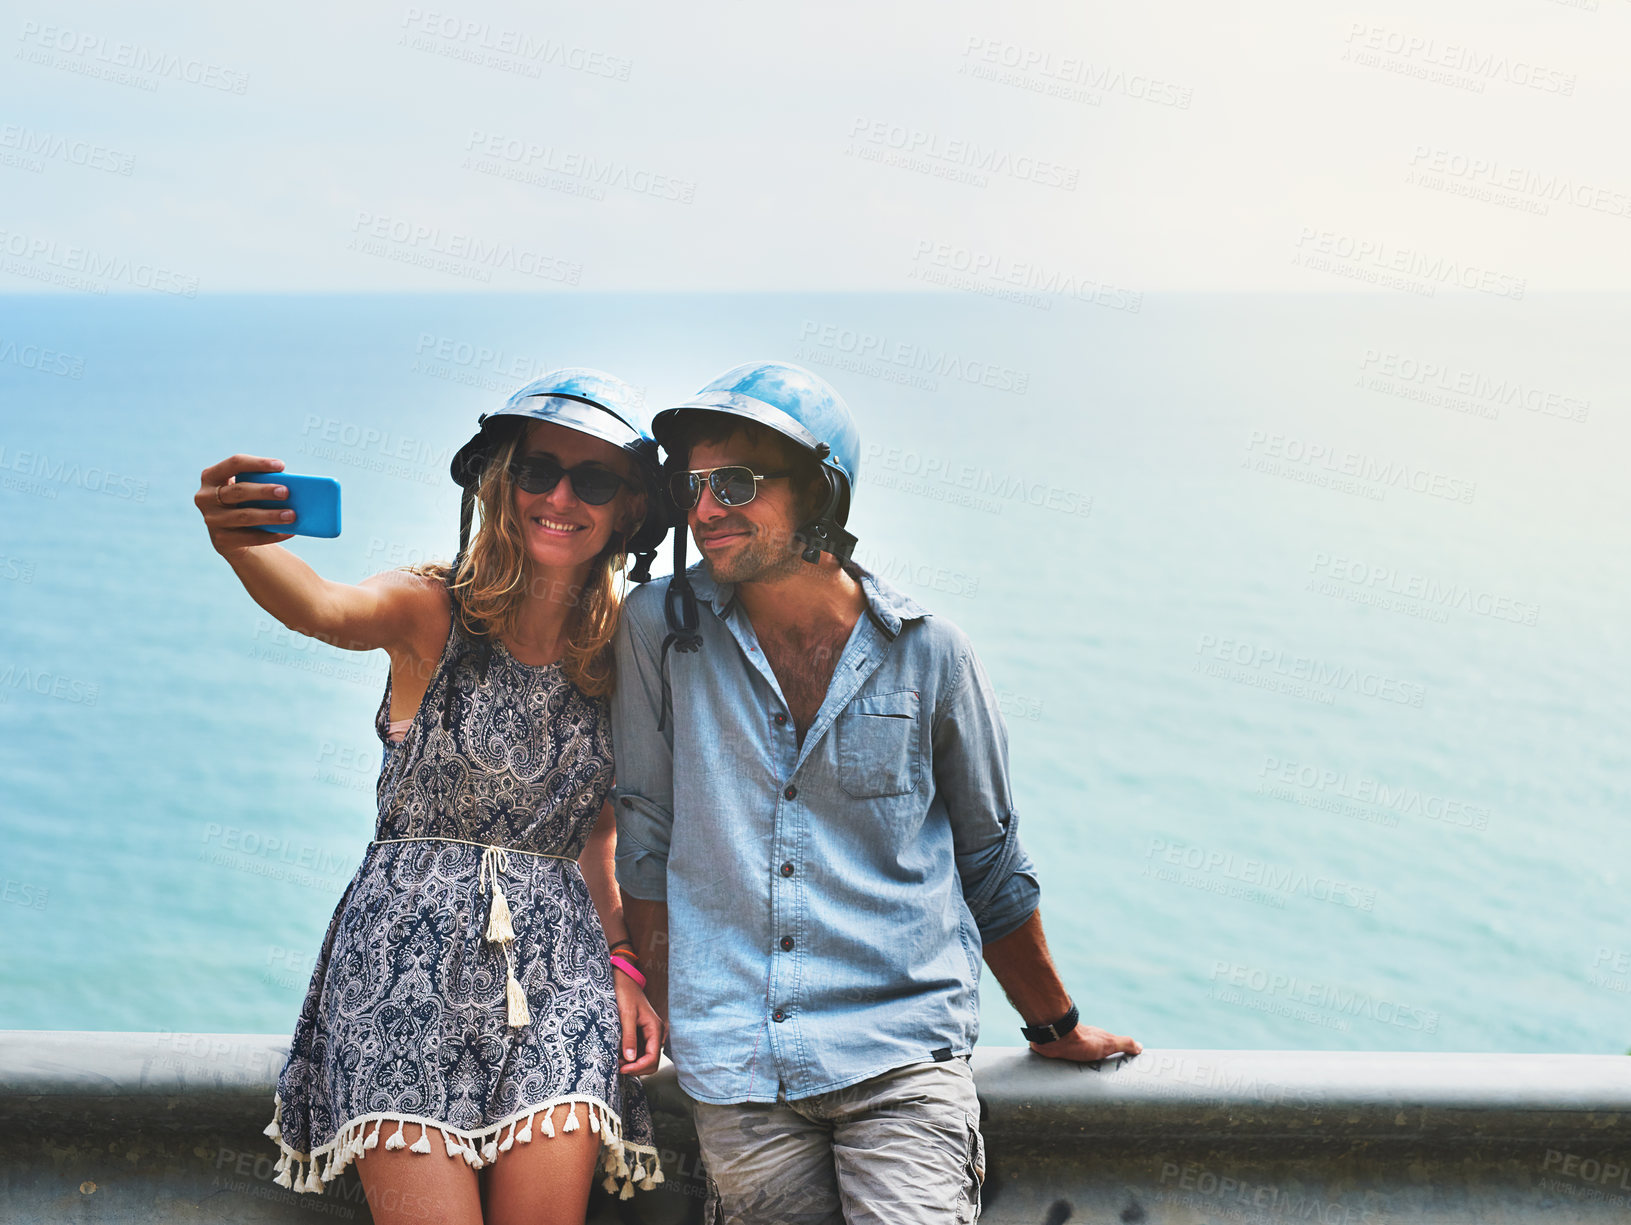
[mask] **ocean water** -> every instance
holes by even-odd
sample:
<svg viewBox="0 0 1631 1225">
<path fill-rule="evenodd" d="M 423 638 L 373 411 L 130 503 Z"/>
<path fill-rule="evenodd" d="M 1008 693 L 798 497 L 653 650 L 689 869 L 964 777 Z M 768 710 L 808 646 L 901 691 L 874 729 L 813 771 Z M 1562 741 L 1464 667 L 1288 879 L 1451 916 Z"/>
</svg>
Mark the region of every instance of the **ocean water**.
<svg viewBox="0 0 1631 1225">
<path fill-rule="evenodd" d="M 1023 838 L 1040 867 L 1050 946 L 1087 1019 L 1156 1046 L 1621 1052 L 1631 1043 L 1627 733 L 1631 715 L 1626 390 L 1619 363 L 1631 302 L 1615 297 L 1423 299 L 1399 294 L 1002 301 L 971 295 L 0 297 L 0 1028 L 290 1031 L 324 928 L 371 831 L 385 656 L 349 654 L 291 635 L 259 611 L 211 549 L 191 500 L 202 467 L 238 450 L 341 480 L 346 530 L 338 540 L 289 542 L 322 575 L 346 581 L 454 549 L 457 505 L 446 464 L 482 412 L 550 365 L 602 365 L 644 388 L 654 410 L 743 359 L 799 360 L 833 379 L 858 413 L 864 441 L 855 517 L 860 559 L 972 634 L 1004 703 Z M 1015 1044 L 1014 1017 L 987 977 L 985 1041 Z"/>
</svg>

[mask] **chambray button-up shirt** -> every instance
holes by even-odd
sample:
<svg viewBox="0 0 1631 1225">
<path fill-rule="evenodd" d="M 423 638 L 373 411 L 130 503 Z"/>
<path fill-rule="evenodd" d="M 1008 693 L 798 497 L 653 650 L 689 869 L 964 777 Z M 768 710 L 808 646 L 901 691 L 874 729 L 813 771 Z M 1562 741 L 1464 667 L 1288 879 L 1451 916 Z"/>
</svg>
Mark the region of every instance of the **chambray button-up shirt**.
<svg viewBox="0 0 1631 1225">
<path fill-rule="evenodd" d="M 715 1103 L 795 1099 L 842 1088 L 894 1068 L 972 1050 L 977 1036 L 981 944 L 1015 931 L 1038 906 L 1035 868 L 1019 844 L 1008 771 L 1006 732 L 995 694 L 965 634 L 856 565 L 868 605 L 842 651 L 821 707 L 800 746 L 788 705 L 731 585 L 714 583 L 701 563 L 691 569 L 703 645 L 699 652 L 666 654 L 672 708 L 661 732 L 665 579 L 635 590 L 625 605 L 615 643 L 617 680 L 613 701 L 618 880 L 628 895 L 669 904 L 671 1046 L 682 1087 L 695 1099 Z"/>
</svg>

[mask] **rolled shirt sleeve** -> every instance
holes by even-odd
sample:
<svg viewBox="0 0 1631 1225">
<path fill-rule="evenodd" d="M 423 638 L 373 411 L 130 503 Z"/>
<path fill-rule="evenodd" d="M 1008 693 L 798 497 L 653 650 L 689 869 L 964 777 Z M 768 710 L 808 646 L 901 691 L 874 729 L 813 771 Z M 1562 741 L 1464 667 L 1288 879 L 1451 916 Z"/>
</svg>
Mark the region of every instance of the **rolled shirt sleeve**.
<svg viewBox="0 0 1631 1225">
<path fill-rule="evenodd" d="M 933 728 L 934 770 L 937 786 L 945 800 L 953 832 L 956 864 L 965 897 L 984 943 L 1000 939 L 1020 927 L 1038 907 L 1041 893 L 1035 867 L 1020 842 L 1010 783 L 1007 733 L 996 695 L 972 646 L 965 643 L 954 677 Z"/>
<path fill-rule="evenodd" d="M 673 760 L 671 723 L 659 731 L 664 696 L 660 669 L 662 653 L 633 609 L 625 606 L 614 641 L 616 683 L 611 701 L 616 780 L 613 794 L 617 825 L 616 876 L 622 890 L 633 897 L 653 901 L 667 901 L 667 865 L 673 822 Z"/>
</svg>

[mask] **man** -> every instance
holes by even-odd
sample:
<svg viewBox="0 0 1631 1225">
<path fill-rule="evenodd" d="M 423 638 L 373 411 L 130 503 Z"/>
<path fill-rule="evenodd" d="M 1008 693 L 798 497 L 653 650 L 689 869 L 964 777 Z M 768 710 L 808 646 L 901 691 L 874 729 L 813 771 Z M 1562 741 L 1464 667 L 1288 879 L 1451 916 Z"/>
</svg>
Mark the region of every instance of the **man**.
<svg viewBox="0 0 1631 1225">
<path fill-rule="evenodd" d="M 652 430 L 668 453 L 673 493 L 704 560 L 687 572 L 683 531 L 677 532 L 675 579 L 631 594 L 617 635 L 614 710 L 619 881 L 653 1005 L 668 1018 L 680 1084 L 693 1100 L 702 1154 L 727 1222 L 906 1225 L 975 1220 L 984 1168 L 978 1104 L 967 1062 L 977 1035 L 981 953 L 1023 1018 L 1037 1054 L 1082 1062 L 1141 1050 L 1134 1041 L 1080 1023 L 1043 940 L 1034 867 L 1017 840 L 1004 727 L 993 690 L 965 634 L 848 560 L 855 538 L 845 530 L 860 442 L 846 405 L 821 378 L 790 364 L 758 363 L 728 371 L 685 405 L 657 414 Z"/>
</svg>

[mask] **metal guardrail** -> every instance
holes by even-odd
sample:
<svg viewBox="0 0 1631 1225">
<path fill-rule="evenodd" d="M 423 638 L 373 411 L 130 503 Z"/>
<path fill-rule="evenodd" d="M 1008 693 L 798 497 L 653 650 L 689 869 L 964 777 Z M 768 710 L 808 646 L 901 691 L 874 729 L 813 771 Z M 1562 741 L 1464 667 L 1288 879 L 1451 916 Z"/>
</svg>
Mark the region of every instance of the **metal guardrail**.
<svg viewBox="0 0 1631 1225">
<path fill-rule="evenodd" d="M 1082 1068 L 1041 1059 L 1023 1050 L 983 1048 L 974 1057 L 989 1160 L 983 1220 L 990 1225 L 1064 1225 L 1069 1222 L 1397 1225 L 1415 1222 L 1631 1222 L 1631 1058 L 1609 1056 L 1197 1051 L 1150 1051 L 1132 1060 Z M 283 1036 L 0 1031 L 0 1219 L 9 1222 L 304 1222 L 371 1219 L 353 1169 L 318 1195 L 297 1195 L 273 1183 L 274 1145 L 262 1135 L 287 1043 Z M 627 1202 L 596 1198 L 591 1221 L 670 1225 L 699 1220 L 704 1193 L 685 1101 L 667 1067 L 648 1082 L 668 1182 Z"/>
</svg>

